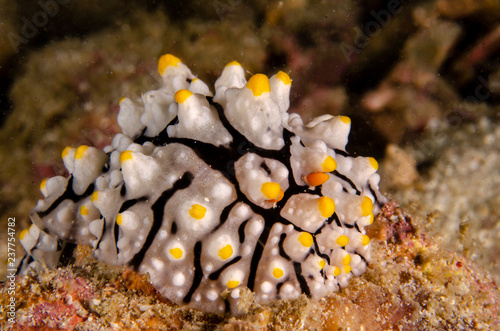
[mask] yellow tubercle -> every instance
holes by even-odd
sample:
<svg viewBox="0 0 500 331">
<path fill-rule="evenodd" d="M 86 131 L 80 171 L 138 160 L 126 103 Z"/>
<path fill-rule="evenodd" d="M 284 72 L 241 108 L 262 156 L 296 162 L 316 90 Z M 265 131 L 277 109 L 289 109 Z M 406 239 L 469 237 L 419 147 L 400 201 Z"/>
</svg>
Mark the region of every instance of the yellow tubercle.
<svg viewBox="0 0 500 331">
<path fill-rule="evenodd" d="M 347 254 L 343 259 L 342 262 L 344 266 L 346 266 L 350 265 L 351 261 L 351 255 Z"/>
<path fill-rule="evenodd" d="M 349 237 L 345 235 L 340 235 L 337 239 L 336 241 L 339 246 L 344 247 L 348 244 L 349 244 Z"/>
<path fill-rule="evenodd" d="M 335 276 L 339 276 L 341 273 L 341 272 L 340 268 L 336 267 L 334 267 L 333 275 Z"/>
<path fill-rule="evenodd" d="M 198 220 L 203 219 L 206 213 L 206 209 L 204 206 L 197 204 L 193 204 L 189 210 L 189 215 L 193 218 Z"/>
<path fill-rule="evenodd" d="M 43 179 L 40 184 L 40 190 L 44 189 L 46 186 L 47 179 Z"/>
<path fill-rule="evenodd" d="M 262 95 L 263 93 L 270 92 L 270 85 L 269 80 L 267 76 L 263 74 L 256 74 L 251 77 L 247 83 L 246 87 L 251 90 L 254 96 L 257 97 Z"/>
<path fill-rule="evenodd" d="M 370 242 L 370 240 L 369 236 L 365 235 L 363 235 L 362 238 L 362 244 L 363 246 L 367 246 Z"/>
<path fill-rule="evenodd" d="M 99 192 L 97 191 L 96 191 L 92 193 L 91 196 L 91 202 L 93 202 L 97 201 L 99 196 Z"/>
<path fill-rule="evenodd" d="M 351 266 L 347 265 L 348 266 L 344 266 L 344 271 L 346 274 L 350 273 L 352 269 Z"/>
<path fill-rule="evenodd" d="M 182 249 L 178 248 L 179 247 L 174 247 L 169 250 L 169 252 L 174 258 L 178 260 L 182 258 L 183 254 L 183 253 Z"/>
<path fill-rule="evenodd" d="M 284 192 L 280 187 L 280 191 L 278 197 L 273 201 L 278 202 L 284 197 Z"/>
<path fill-rule="evenodd" d="M 313 238 L 311 234 L 307 232 L 303 232 L 299 235 L 298 240 L 304 247 L 311 247 L 313 244 Z"/>
<path fill-rule="evenodd" d="M 378 170 L 379 165 L 378 164 L 378 163 L 373 157 L 369 157 L 369 161 L 371 166 L 376 170 Z"/>
<path fill-rule="evenodd" d="M 276 74 L 276 78 L 280 79 L 285 85 L 291 85 L 291 80 L 288 74 L 282 71 L 280 71 Z"/>
<path fill-rule="evenodd" d="M 226 284 L 227 288 L 230 288 L 231 289 L 236 287 L 241 283 L 237 280 L 229 280 Z"/>
<path fill-rule="evenodd" d="M 325 173 L 317 172 L 313 173 L 311 173 L 306 176 L 306 179 L 308 183 L 312 186 L 317 186 L 321 185 L 326 182 L 329 178 L 329 175 Z"/>
<path fill-rule="evenodd" d="M 321 166 L 324 172 L 332 172 L 336 169 L 337 165 L 337 164 L 334 158 L 330 156 L 327 156 Z"/>
<path fill-rule="evenodd" d="M 127 150 L 125 151 L 120 154 L 120 162 L 123 163 L 128 160 L 132 159 L 132 152 L 129 150 Z"/>
<path fill-rule="evenodd" d="M 282 269 L 277 267 L 276 266 L 273 270 L 273 276 L 277 279 L 281 278 L 282 277 L 284 273 Z"/>
<path fill-rule="evenodd" d="M 351 124 L 351 119 L 347 116 L 339 116 L 339 118 L 343 123 L 347 124 Z"/>
<path fill-rule="evenodd" d="M 75 151 L 74 157 L 75 159 L 79 159 L 83 158 L 85 152 L 89 147 L 85 145 L 80 145 Z"/>
<path fill-rule="evenodd" d="M 126 98 L 127 97 L 124 97 L 120 98 L 118 103 L 121 104 Z"/>
<path fill-rule="evenodd" d="M 163 75 L 164 71 L 169 67 L 171 66 L 176 67 L 181 63 L 180 59 L 170 54 L 166 54 L 162 56 L 161 56 L 158 63 L 158 71 L 160 75 Z"/>
<path fill-rule="evenodd" d="M 89 209 L 84 205 L 83 204 L 80 208 L 80 213 L 83 217 L 84 216 L 89 214 Z"/>
<path fill-rule="evenodd" d="M 334 214 L 335 210 L 335 205 L 334 201 L 330 198 L 325 196 L 318 198 L 318 208 L 320 212 L 323 217 L 328 218 L 332 216 Z"/>
<path fill-rule="evenodd" d="M 362 214 L 362 216 L 368 216 L 372 213 L 373 209 L 373 203 L 371 199 L 368 197 L 366 196 L 365 195 L 361 204 Z"/>
<path fill-rule="evenodd" d="M 123 221 L 123 217 L 122 214 L 118 214 L 116 218 L 116 222 L 118 226 L 122 226 L 121 225 Z"/>
<path fill-rule="evenodd" d="M 27 229 L 25 229 L 21 231 L 19 235 L 19 239 L 22 240 L 23 240 L 23 239 L 29 232 L 29 230 Z"/>
<path fill-rule="evenodd" d="M 318 264 L 319 264 L 320 270 L 322 270 L 326 265 L 326 261 L 322 259 L 321 259 Z"/>
<path fill-rule="evenodd" d="M 274 200 L 279 198 L 281 193 L 283 192 L 281 188 L 279 183 L 273 182 L 264 182 L 261 187 L 261 191 L 265 197 L 269 200 Z"/>
<path fill-rule="evenodd" d="M 227 63 L 225 67 L 228 67 L 233 65 L 240 66 L 242 65 L 238 62 L 236 61 L 232 61 L 228 63 L 228 65 Z"/>
<path fill-rule="evenodd" d="M 370 220 L 369 224 L 372 224 L 374 221 L 374 214 L 372 213 L 369 214 L 371 215 L 367 215 L 370 217 Z"/>
<path fill-rule="evenodd" d="M 61 155 L 63 159 L 67 156 L 73 147 L 69 146 L 68 146 L 63 149 L 65 150 L 63 150 Z"/>
<path fill-rule="evenodd" d="M 218 255 L 222 260 L 226 260 L 230 258 L 233 254 L 233 249 L 231 245 L 229 244 L 227 244 L 227 245 L 220 249 L 218 253 Z"/>
<path fill-rule="evenodd" d="M 182 89 L 178 91 L 177 91 L 174 96 L 177 103 L 181 104 L 185 102 L 187 98 L 194 94 L 190 91 L 186 89 Z"/>
</svg>

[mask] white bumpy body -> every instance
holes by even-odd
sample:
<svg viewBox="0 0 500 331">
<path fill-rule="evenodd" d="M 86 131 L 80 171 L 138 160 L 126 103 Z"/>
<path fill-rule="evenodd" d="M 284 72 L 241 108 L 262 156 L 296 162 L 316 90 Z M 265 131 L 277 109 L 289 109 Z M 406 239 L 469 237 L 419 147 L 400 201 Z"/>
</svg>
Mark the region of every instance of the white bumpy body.
<svg viewBox="0 0 500 331">
<path fill-rule="evenodd" d="M 236 310 L 240 290 L 244 285 L 254 291 L 258 302 L 297 297 L 302 293 L 317 299 L 346 286 L 350 278 L 363 273 L 370 258 L 370 241 L 363 228 L 371 223 L 384 197 L 378 193 L 377 163 L 373 158 L 353 157 L 345 152 L 351 121 L 345 116 L 322 116 L 305 125 L 299 115 L 287 113 L 291 81 L 287 74 L 280 72 L 269 79 L 264 75 L 256 74 L 247 81 L 242 67 L 236 62 L 228 63 L 215 85 L 215 96 L 178 58 L 167 54 L 160 59 L 158 68 L 165 85 L 158 90 L 148 92 L 139 100 L 121 99 L 118 121 L 123 133 L 115 135 L 111 145 L 101 150 L 89 146 L 69 147 L 63 151 L 63 161 L 70 174 L 68 178 L 59 176 L 42 181 L 41 188 L 44 197 L 30 214 L 34 225 L 21 233 L 21 241 L 28 254 L 19 269 L 22 273 L 42 260 L 52 267 L 68 256 L 68 243 L 93 246 L 95 258 L 108 264 L 128 266 L 142 273 L 149 273 L 153 285 L 170 300 L 206 311 L 220 313 Z"/>
</svg>

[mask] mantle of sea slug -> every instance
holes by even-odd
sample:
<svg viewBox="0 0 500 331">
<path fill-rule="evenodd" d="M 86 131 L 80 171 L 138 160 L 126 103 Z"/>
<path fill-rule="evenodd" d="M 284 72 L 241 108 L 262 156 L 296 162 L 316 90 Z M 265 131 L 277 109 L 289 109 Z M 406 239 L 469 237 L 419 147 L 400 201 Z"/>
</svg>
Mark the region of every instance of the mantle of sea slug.
<svg viewBox="0 0 500 331">
<path fill-rule="evenodd" d="M 124 265 L 149 275 L 154 286 L 170 300 L 209 312 L 236 314 L 240 291 L 245 286 L 254 291 L 258 302 L 299 297 L 302 293 L 314 298 L 319 298 L 348 285 L 349 278 L 363 274 L 370 259 L 370 239 L 363 228 L 370 224 L 385 199 L 378 191 L 377 162 L 372 158 L 350 156 L 345 150 L 351 122 L 346 116 L 322 116 L 305 125 L 299 115 L 287 113 L 291 80 L 286 73 L 280 72 L 270 78 L 258 73 L 247 81 L 242 66 L 234 61 L 228 64 L 215 84 L 215 94 L 176 57 L 168 54 L 160 58 L 158 69 L 165 85 L 158 90 L 147 92 L 139 100 L 121 99 L 118 122 L 122 130 L 104 150 L 86 146 L 66 148 L 62 153 L 63 161 L 70 174 L 68 178 L 57 176 L 43 181 L 40 186 L 43 197 L 30 214 L 34 225 L 20 233 L 21 242 L 28 254 L 19 267 L 19 272 L 39 268 L 41 260 L 51 267 L 68 257 L 75 244 L 92 246 L 96 259 L 113 265 Z"/>
</svg>

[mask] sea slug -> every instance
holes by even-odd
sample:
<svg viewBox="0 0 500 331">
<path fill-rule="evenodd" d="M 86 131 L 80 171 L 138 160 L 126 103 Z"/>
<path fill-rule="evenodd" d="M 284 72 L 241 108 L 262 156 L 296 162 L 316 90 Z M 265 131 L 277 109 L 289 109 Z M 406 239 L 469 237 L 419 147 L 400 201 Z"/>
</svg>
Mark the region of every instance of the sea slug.
<svg viewBox="0 0 500 331">
<path fill-rule="evenodd" d="M 281 71 L 270 78 L 262 74 L 254 74 L 247 82 L 243 67 L 235 61 L 228 63 L 215 83 L 214 93 L 175 56 L 168 54 L 160 58 L 158 68 L 164 84 L 160 89 L 144 93 L 139 100 L 121 99 L 118 121 L 122 130 L 103 151 L 90 146 L 68 147 L 61 153 L 69 177 L 58 176 L 42 181 L 40 188 L 44 197 L 31 212 L 32 226 L 20 234 L 22 245 L 28 253 L 19 268 L 22 273 L 30 267 L 38 268 L 41 260 L 53 267 L 66 253 L 63 247 L 72 244 L 92 246 L 95 258 L 108 264 L 128 266 L 141 273 L 149 273 L 152 284 L 171 301 L 213 313 L 236 312 L 241 288 L 245 286 L 254 292 L 258 302 L 297 297 L 303 293 L 314 298 L 320 298 L 347 285 L 350 278 L 364 273 L 370 258 L 370 239 L 363 228 L 372 223 L 385 198 L 378 191 L 377 161 L 370 157 L 354 157 L 345 152 L 351 121 L 347 116 L 321 116 L 304 125 L 300 115 L 288 113 L 291 78 Z"/>
</svg>

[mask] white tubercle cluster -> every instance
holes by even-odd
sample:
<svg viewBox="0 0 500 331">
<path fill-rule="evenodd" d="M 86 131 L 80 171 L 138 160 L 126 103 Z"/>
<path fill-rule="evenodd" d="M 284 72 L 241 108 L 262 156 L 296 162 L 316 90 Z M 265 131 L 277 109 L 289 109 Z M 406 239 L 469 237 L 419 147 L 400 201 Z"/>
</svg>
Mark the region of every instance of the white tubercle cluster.
<svg viewBox="0 0 500 331">
<path fill-rule="evenodd" d="M 170 300 L 208 312 L 236 314 L 241 287 L 245 286 L 254 291 L 258 302 L 297 297 L 303 293 L 314 298 L 320 298 L 348 285 L 349 278 L 363 274 L 370 259 L 370 240 L 364 228 L 371 223 L 385 199 L 378 191 L 377 163 L 373 158 L 350 156 L 345 150 L 350 129 L 350 118 L 343 116 L 321 116 L 304 125 L 299 115 L 287 113 L 291 80 L 285 72 L 279 72 L 270 78 L 262 74 L 255 74 L 247 81 L 242 66 L 234 61 L 228 64 L 215 84 L 214 93 L 175 56 L 167 54 L 160 58 L 158 68 L 164 83 L 160 89 L 147 92 L 138 100 L 121 99 L 118 122 L 122 130 L 104 150 L 86 146 L 68 147 L 62 153 L 63 162 L 69 173 L 68 177 L 57 176 L 43 181 L 40 186 L 43 196 L 31 213 L 33 225 L 19 236 L 28 254 L 19 269 L 22 273 L 42 260 L 50 266 L 70 257 L 73 244 L 92 246 L 96 259 L 110 264 L 127 266 L 142 273 L 149 273 L 153 285 Z"/>
</svg>

